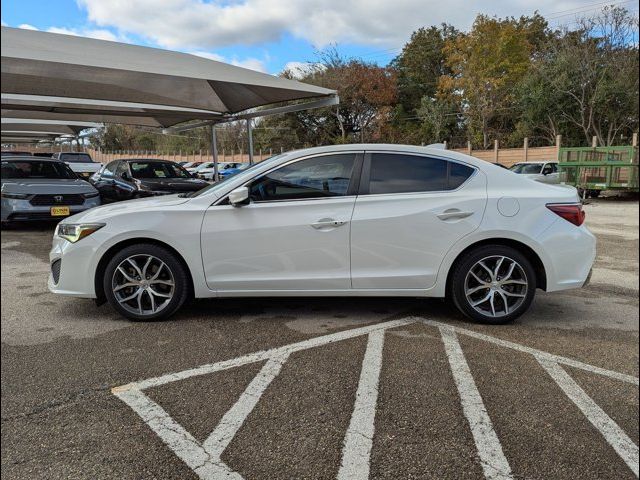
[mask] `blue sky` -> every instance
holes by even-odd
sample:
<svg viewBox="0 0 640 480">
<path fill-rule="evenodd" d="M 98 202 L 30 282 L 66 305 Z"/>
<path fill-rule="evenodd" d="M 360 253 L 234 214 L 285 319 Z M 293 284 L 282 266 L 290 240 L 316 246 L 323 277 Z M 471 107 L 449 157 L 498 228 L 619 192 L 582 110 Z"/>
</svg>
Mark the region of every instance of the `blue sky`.
<svg viewBox="0 0 640 480">
<path fill-rule="evenodd" d="M 275 74 L 287 67 L 295 67 L 316 59 L 315 52 L 334 44 L 343 55 L 360 57 L 381 64 L 386 64 L 397 54 L 416 28 L 446 22 L 463 29 L 469 28 L 478 13 L 502 16 L 532 14 L 536 9 L 550 18 L 552 24 L 569 23 L 578 15 L 594 13 L 606 3 L 613 3 L 638 11 L 637 1 L 555 0 L 421 0 L 3 0 L 1 4 L 2 25 L 39 29 L 179 50 Z"/>
</svg>

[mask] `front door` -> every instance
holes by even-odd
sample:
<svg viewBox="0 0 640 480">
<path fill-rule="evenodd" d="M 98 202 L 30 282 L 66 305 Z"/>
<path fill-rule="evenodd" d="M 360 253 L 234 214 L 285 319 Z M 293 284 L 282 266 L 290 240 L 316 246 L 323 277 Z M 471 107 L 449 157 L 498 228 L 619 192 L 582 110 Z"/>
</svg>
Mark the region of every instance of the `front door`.
<svg viewBox="0 0 640 480">
<path fill-rule="evenodd" d="M 482 173 L 471 166 L 453 161 L 412 154 L 386 152 L 367 154 L 360 193 L 355 205 L 351 233 L 352 283 L 354 289 L 426 289 L 434 285 L 440 265 L 447 251 L 461 238 L 479 227 L 486 205 L 486 179 Z"/>
<path fill-rule="evenodd" d="M 308 290 L 323 291 L 350 289 L 350 253 L 349 249 L 350 223 L 355 201 L 355 192 L 361 158 L 357 153 L 341 153 L 307 157 L 279 167 L 253 180 L 249 185 L 251 204 L 239 208 L 223 203 L 210 207 L 205 214 L 201 237 L 204 270 L 208 287 L 220 291 L 299 291 Z"/>
</svg>

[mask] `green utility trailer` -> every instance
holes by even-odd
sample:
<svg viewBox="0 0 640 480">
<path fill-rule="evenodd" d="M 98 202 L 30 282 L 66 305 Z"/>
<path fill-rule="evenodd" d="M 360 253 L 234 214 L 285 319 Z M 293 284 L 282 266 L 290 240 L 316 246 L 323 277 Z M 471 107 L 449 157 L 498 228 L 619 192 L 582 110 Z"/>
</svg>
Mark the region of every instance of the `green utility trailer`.
<svg viewBox="0 0 640 480">
<path fill-rule="evenodd" d="M 638 173 L 638 148 L 630 146 L 614 146 L 612 147 L 584 147 L 560 148 L 558 157 L 561 183 L 574 186 L 579 190 L 583 198 L 589 197 L 596 198 L 603 190 L 612 190 L 628 192 L 639 192 Z"/>
</svg>

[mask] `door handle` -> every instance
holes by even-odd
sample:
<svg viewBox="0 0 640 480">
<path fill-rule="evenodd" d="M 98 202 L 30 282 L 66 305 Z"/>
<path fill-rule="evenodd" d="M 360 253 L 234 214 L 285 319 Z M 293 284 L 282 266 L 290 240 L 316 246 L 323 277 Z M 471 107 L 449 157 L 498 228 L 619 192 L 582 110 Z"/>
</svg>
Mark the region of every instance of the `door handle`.
<svg viewBox="0 0 640 480">
<path fill-rule="evenodd" d="M 441 220 L 458 219 L 462 219 L 471 216 L 474 212 L 463 211 L 455 209 L 449 209 L 444 212 L 436 215 Z"/>
<path fill-rule="evenodd" d="M 346 221 L 339 221 L 331 219 L 322 219 L 310 225 L 315 229 L 318 229 L 334 227 L 338 227 L 343 225 L 347 223 Z"/>
</svg>

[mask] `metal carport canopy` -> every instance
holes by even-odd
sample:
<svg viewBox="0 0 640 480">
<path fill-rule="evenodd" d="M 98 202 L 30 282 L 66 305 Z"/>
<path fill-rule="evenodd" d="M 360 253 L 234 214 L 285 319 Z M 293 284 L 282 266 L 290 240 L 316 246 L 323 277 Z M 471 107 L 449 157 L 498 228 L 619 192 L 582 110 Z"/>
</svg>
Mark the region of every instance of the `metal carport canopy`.
<svg viewBox="0 0 640 480">
<path fill-rule="evenodd" d="M 77 135 L 83 130 L 91 128 L 98 128 L 103 125 L 93 122 L 70 122 L 55 120 L 37 120 L 18 118 L 7 118 L 3 117 L 1 120 L 1 130 L 3 135 L 19 133 L 26 136 L 31 135 L 36 135 L 41 133 L 50 135 L 54 134 L 59 135 Z"/>
<path fill-rule="evenodd" d="M 335 91 L 183 53 L 88 38 L 6 27 L 2 27 L 1 56 L 2 107 L 6 110 L 19 108 L 34 111 L 47 111 L 46 104 L 51 114 L 94 114 L 106 111 L 114 117 L 126 110 L 133 118 L 134 103 L 139 109 L 137 117 L 152 117 L 159 114 L 169 117 L 168 111 L 173 113 L 173 121 L 166 118 L 156 123 L 165 127 L 189 120 L 205 120 L 220 121 L 253 108 L 304 99 L 323 99 L 327 105 L 338 103 Z M 118 123 L 132 123 L 124 114 Z M 102 102 L 116 102 L 110 110 Z M 324 103 L 313 102 L 316 107 Z M 61 118 L 53 115 L 46 118 Z"/>
</svg>

